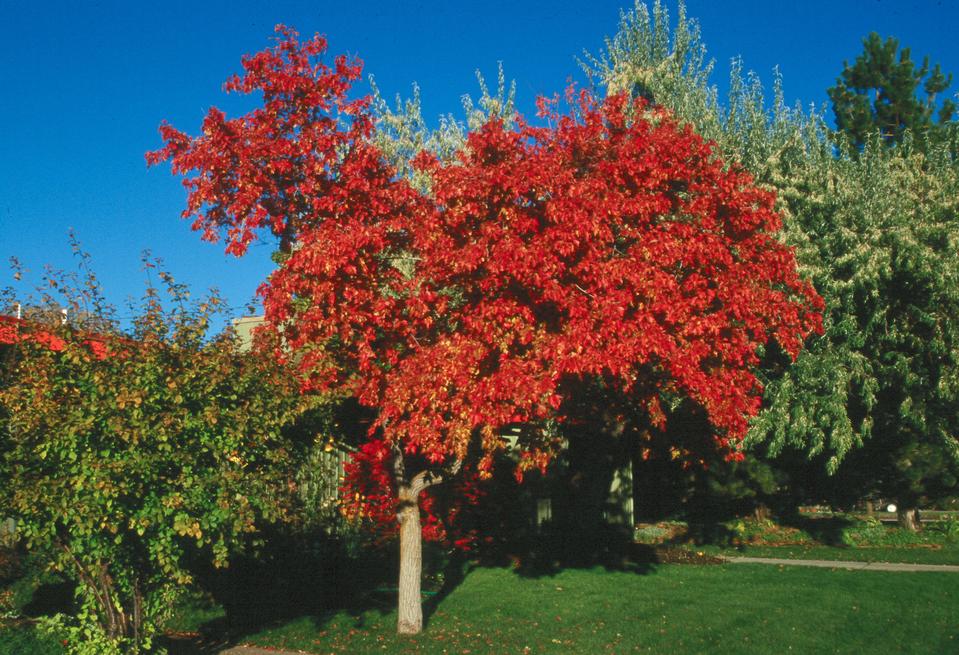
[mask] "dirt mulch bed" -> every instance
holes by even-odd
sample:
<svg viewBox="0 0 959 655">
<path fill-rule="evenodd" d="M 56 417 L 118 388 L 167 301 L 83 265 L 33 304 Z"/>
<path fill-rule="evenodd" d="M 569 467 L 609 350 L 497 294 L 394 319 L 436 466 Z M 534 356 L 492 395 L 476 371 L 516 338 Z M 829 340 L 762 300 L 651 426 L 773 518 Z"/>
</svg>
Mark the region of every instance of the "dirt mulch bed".
<svg viewBox="0 0 959 655">
<path fill-rule="evenodd" d="M 629 557 L 634 562 L 644 564 L 677 564 L 712 565 L 725 563 L 723 559 L 707 553 L 684 547 L 667 545 L 652 545 L 633 543 L 630 549 Z"/>
<path fill-rule="evenodd" d="M 659 563 L 670 564 L 694 564 L 698 565 L 715 564 L 720 564 L 724 563 L 724 559 L 698 551 L 683 548 L 673 547 L 658 547 L 654 550 Z"/>
</svg>

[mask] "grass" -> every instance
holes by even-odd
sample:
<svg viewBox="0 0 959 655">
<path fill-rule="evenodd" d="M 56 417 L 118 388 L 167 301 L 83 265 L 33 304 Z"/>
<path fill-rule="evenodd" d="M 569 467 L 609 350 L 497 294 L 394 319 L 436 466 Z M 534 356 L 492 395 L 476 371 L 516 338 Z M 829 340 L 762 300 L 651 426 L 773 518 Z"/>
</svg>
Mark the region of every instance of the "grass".
<svg viewBox="0 0 959 655">
<path fill-rule="evenodd" d="M 597 569 L 566 570 L 552 576 L 525 578 L 508 569 L 476 569 L 438 606 L 422 636 L 401 638 L 394 635 L 395 613 L 384 604 L 361 612 L 304 616 L 248 636 L 243 641 L 257 645 L 302 650 L 313 653 L 498 653 L 731 653 L 959 653 L 959 578 L 935 573 L 891 573 L 811 569 L 757 565 L 717 566 L 665 565 L 644 574 Z"/>
<path fill-rule="evenodd" d="M 29 625 L 4 625 L 0 622 L 0 655 L 59 655 L 63 652 L 61 646 L 51 637 L 39 634 Z"/>
<path fill-rule="evenodd" d="M 959 577 L 954 574 L 853 571 L 755 565 L 654 565 L 631 571 L 616 571 L 600 568 L 563 570 L 551 575 L 527 576 L 509 568 L 475 568 L 446 597 L 439 597 L 422 636 L 401 638 L 395 635 L 394 596 L 384 588 L 371 593 L 347 609 L 305 613 L 247 632 L 239 625 L 239 642 L 323 654 L 420 653 L 520 654 L 575 653 L 781 653 L 959 653 Z M 40 638 L 27 628 L 0 628 L 0 655 L 58 655 L 58 644 Z M 222 610 L 196 596 L 186 606 L 174 629 L 191 633 L 210 621 L 222 621 Z"/>
<path fill-rule="evenodd" d="M 323 557 L 328 569 L 309 570 L 306 563 L 281 562 L 301 585 L 254 568 L 237 570 L 239 584 L 248 578 L 252 587 L 246 591 L 232 583 L 210 594 L 194 594 L 183 603 L 179 617 L 168 629 L 180 637 L 170 642 L 172 655 L 217 652 L 209 644 L 225 645 L 227 636 L 245 643 L 317 653 L 497 653 L 781 653 L 959 653 L 959 574 L 828 570 L 760 565 L 704 565 L 712 556 L 725 554 L 774 557 L 959 564 L 959 541 L 951 531 L 930 526 L 917 535 L 869 521 L 845 517 L 805 519 L 787 526 L 761 521 L 736 521 L 704 530 L 676 522 L 642 527 L 636 535 L 667 546 L 634 545 L 632 570 L 554 567 L 551 560 L 514 558 L 515 568 L 477 567 L 458 583 L 429 598 L 427 632 L 411 639 L 395 636 L 395 593 L 373 573 L 391 570 L 390 563 L 373 558 L 365 569 Z M 34 616 L 65 601 L 55 583 L 35 573 L 20 577 L 7 572 L 0 606 L 0 655 L 61 655 L 61 646 L 12 616 Z M 690 539 L 716 535 L 711 545 L 694 545 Z M 189 642 L 201 635 L 206 649 Z M 227 602 L 228 613 L 214 598 Z"/>
</svg>

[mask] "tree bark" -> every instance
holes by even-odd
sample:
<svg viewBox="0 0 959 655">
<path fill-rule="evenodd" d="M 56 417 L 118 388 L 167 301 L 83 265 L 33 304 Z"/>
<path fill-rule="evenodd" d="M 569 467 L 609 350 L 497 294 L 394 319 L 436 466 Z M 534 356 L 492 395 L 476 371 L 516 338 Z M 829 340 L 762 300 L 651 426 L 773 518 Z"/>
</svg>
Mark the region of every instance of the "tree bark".
<svg viewBox="0 0 959 655">
<path fill-rule="evenodd" d="M 400 548 L 398 616 L 397 630 L 398 634 L 419 634 L 422 630 L 423 620 L 421 592 L 422 554 L 422 534 L 418 503 L 418 491 L 414 496 L 412 488 L 402 488 L 399 495 L 400 506 L 397 515 L 400 526 Z"/>
<path fill-rule="evenodd" d="M 443 482 L 446 476 L 455 476 L 462 466 L 462 460 L 455 460 L 449 470 L 444 473 L 428 470 L 419 472 L 410 479 L 407 477 L 403 452 L 399 447 L 394 446 L 393 474 L 396 485 L 398 502 L 397 519 L 400 526 L 400 560 L 398 586 L 398 609 L 397 632 L 401 634 L 419 634 L 423 629 L 423 619 L 421 589 L 422 565 L 422 533 L 419 509 L 419 497 L 422 491 L 436 484 Z"/>
<path fill-rule="evenodd" d="M 911 532 L 918 532 L 921 526 L 921 522 L 918 508 L 900 505 L 897 509 L 897 517 L 899 526 Z"/>
</svg>

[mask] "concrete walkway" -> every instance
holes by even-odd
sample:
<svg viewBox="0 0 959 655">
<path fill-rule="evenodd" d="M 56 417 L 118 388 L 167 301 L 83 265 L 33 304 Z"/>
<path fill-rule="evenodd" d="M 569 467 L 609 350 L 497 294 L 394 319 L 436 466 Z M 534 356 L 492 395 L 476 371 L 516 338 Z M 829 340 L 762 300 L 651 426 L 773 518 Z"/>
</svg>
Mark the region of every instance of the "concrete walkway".
<svg viewBox="0 0 959 655">
<path fill-rule="evenodd" d="M 250 646 L 236 646 L 219 652 L 217 655 L 303 655 L 308 651 L 293 651 L 274 649 L 267 649 Z"/>
<path fill-rule="evenodd" d="M 959 565 L 943 565 L 850 561 L 802 559 L 767 558 L 751 557 L 724 557 L 725 562 L 736 564 L 760 564 L 790 566 L 801 566 L 827 568 L 838 568 L 854 570 L 893 571 L 910 572 L 944 572 L 959 573 Z"/>
</svg>

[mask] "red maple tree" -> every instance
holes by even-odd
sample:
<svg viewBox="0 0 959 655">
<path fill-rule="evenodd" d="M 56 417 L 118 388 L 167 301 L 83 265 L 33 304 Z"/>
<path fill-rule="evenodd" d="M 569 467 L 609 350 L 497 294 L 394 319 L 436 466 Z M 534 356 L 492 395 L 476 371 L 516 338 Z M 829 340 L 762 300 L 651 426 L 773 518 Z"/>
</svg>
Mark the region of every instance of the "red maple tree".
<svg viewBox="0 0 959 655">
<path fill-rule="evenodd" d="M 523 423 L 518 471 L 545 467 L 559 445 L 554 434 L 539 428 L 547 418 L 562 420 L 565 381 L 594 378 L 646 409 L 651 425 L 663 423 L 660 397 L 682 395 L 702 406 L 723 445 L 734 451 L 760 404 L 761 388 L 754 374 L 758 348 L 773 339 L 794 357 L 806 336 L 820 328 L 821 299 L 797 274 L 792 252 L 774 237 L 779 225 L 773 194 L 755 186 L 748 174 L 717 159 L 711 145 L 660 109 L 621 95 L 598 101 L 585 92 L 567 94 L 568 113 L 559 113 L 556 102 L 540 101 L 544 127 L 521 122 L 511 129 L 495 118 L 471 134 L 453 162 L 444 162 L 424 151 L 412 164 L 432 180 L 429 196 L 419 192 L 392 170 L 372 142 L 374 126 L 367 99 L 350 100 L 347 94 L 361 64 L 338 56 L 332 69 L 320 60 L 327 46 L 320 36 L 300 44 L 294 31 L 280 27 L 276 46 L 243 60 L 244 75 L 227 81 L 227 91 L 262 92 L 264 106 L 233 120 L 212 108 L 195 138 L 163 124 L 164 148 L 147 156 L 151 165 L 169 159 L 189 191 L 186 214 L 209 240 L 225 235 L 229 253 L 242 254 L 257 232 L 267 230 L 280 237 L 285 260 L 260 289 L 268 319 L 298 359 L 306 389 L 345 389 L 376 412 L 370 442 L 351 471 L 372 494 L 361 495 L 353 511 L 375 511 L 398 521 L 401 553 L 399 632 L 418 632 L 423 624 L 420 603 L 421 493 L 468 465 L 482 477 L 506 445 L 502 429 Z"/>
</svg>

